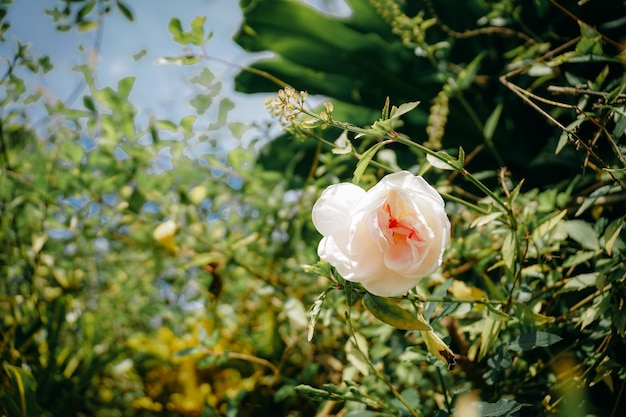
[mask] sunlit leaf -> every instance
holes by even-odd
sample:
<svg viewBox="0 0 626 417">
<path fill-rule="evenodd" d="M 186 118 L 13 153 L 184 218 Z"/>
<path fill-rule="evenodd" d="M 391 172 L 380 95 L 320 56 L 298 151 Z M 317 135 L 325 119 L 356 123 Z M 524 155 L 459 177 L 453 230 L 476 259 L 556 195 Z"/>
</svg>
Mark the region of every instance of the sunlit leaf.
<svg viewBox="0 0 626 417">
<path fill-rule="evenodd" d="M 403 115 L 411 111 L 417 107 L 420 103 L 419 101 L 415 101 L 417 102 L 412 102 L 404 103 L 397 107 L 393 106 L 392 107 L 391 109 L 389 118 L 392 119 L 398 118 Z"/>
<path fill-rule="evenodd" d="M 380 142 L 366 150 L 360 157 L 356 167 L 353 174 L 353 181 L 356 185 L 360 182 L 361 178 L 375 154 L 380 149 L 384 146 L 384 142 Z"/>
<path fill-rule="evenodd" d="M 503 215 L 503 213 L 501 212 L 496 212 L 486 215 L 478 217 L 471 223 L 470 228 L 472 228 L 477 227 L 477 228 L 490 223 Z"/>
<path fill-rule="evenodd" d="M 502 258 L 505 264 L 509 270 L 513 271 L 514 269 L 517 254 L 515 237 L 512 231 L 506 233 L 502 246 Z"/>
<path fill-rule="evenodd" d="M 593 273 L 587 273 L 574 276 L 565 280 L 564 279 L 565 284 L 559 292 L 576 291 L 593 286 L 595 286 L 599 273 L 595 272 Z"/>
<path fill-rule="evenodd" d="M 430 154 L 426 155 L 427 160 L 433 167 L 444 170 L 453 170 L 457 169 L 451 164 L 455 161 L 451 156 L 444 152 L 441 151 L 437 153 L 442 157 L 440 158 L 436 157 Z"/>
<path fill-rule="evenodd" d="M 536 227 L 532 234 L 532 239 L 536 241 L 536 240 L 541 239 L 556 227 L 557 224 L 564 218 L 567 213 L 567 210 L 563 210 L 556 214 Z"/>
<path fill-rule="evenodd" d="M 564 222 L 564 227 L 570 238 L 576 241 L 584 248 L 595 250 L 600 248 L 598 240 L 598 235 L 592 225 L 582 220 L 570 220 Z"/>
</svg>

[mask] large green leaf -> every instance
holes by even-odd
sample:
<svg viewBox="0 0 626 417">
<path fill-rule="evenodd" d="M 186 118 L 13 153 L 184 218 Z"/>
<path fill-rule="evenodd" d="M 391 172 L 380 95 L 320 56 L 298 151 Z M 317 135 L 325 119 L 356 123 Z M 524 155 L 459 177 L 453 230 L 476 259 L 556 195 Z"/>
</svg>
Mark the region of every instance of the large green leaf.
<svg viewBox="0 0 626 417">
<path fill-rule="evenodd" d="M 368 29 L 366 19 L 370 19 L 373 27 L 382 28 L 381 21 L 363 0 L 352 0 L 352 6 L 359 10 L 357 23 L 352 25 L 351 20 L 334 18 L 323 14 L 302 3 L 290 0 L 263 0 L 254 2 L 244 2 L 244 20 L 240 30 L 233 39 L 245 49 L 252 52 L 271 50 L 280 57 L 255 63 L 252 68 L 269 73 L 296 88 L 356 102 L 375 102 L 377 108 L 385 95 L 408 97 L 415 99 L 423 88 L 434 90 L 432 86 L 428 87 L 428 78 L 425 73 L 417 74 L 411 79 L 401 76 L 414 59 L 414 55 L 397 40 L 388 42 L 380 34 Z M 282 87 L 261 78 L 256 74 L 242 72 L 236 77 L 237 89 L 246 92 L 272 91 Z"/>
<path fill-rule="evenodd" d="M 406 330 L 432 331 L 430 325 L 421 319 L 405 310 L 391 300 L 387 298 L 376 296 L 368 292 L 364 297 L 363 301 L 368 310 L 377 318 L 383 322 L 399 329 Z"/>
</svg>

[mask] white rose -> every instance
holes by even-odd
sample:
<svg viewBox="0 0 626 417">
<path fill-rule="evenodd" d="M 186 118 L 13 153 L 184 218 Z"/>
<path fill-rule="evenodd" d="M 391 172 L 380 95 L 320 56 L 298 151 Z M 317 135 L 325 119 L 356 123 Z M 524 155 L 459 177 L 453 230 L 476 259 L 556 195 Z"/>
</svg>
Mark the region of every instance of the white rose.
<svg viewBox="0 0 626 417">
<path fill-rule="evenodd" d="M 361 283 L 370 293 L 380 296 L 394 296 L 401 295 L 417 285 L 420 279 L 434 272 L 442 264 L 442 256 L 450 238 L 450 223 L 444 209 L 444 201 L 437 191 L 422 178 L 405 171 L 386 176 L 367 192 L 352 183 L 342 183 L 330 186 L 322 194 L 312 209 L 312 220 L 318 231 L 324 236 L 318 247 L 318 256 L 329 263 L 347 280 Z"/>
</svg>

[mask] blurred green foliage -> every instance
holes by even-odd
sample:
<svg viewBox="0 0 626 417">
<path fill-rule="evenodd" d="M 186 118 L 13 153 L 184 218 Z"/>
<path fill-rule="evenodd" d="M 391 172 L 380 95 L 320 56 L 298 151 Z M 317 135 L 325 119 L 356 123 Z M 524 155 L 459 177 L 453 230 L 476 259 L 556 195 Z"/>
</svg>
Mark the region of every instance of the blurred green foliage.
<svg viewBox="0 0 626 417">
<path fill-rule="evenodd" d="M 198 66 L 188 115 L 176 121 L 154 115 L 141 123 L 131 98 L 135 79 L 128 77 L 111 86 L 101 86 L 89 65 L 77 66 L 87 91 L 78 104 L 51 98 L 29 85 L 29 74 L 50 71 L 53 58 L 33 55 L 28 46 L 7 37 L 9 1 L 0 4 L 0 41 L 14 52 L 0 63 L 0 416 L 261 416 L 265 415 L 370 417 L 375 415 L 616 416 L 624 414 L 626 309 L 624 224 L 626 103 L 622 35 L 626 21 L 624 6 L 608 0 L 577 2 L 499 0 L 463 2 L 348 0 L 353 13 L 347 17 L 328 16 L 294 0 L 243 0 L 243 22 L 235 40 L 248 51 L 274 51 L 274 57 L 259 61 L 236 76 L 237 87 L 243 92 L 274 92 L 286 84 L 332 100 L 331 104 L 275 112 L 287 131 L 257 150 L 265 132 L 231 119 L 232 102 L 207 64 L 208 20 L 200 16 L 187 23 L 173 17 L 167 29 L 183 51 L 163 62 Z M 320 238 L 310 223 L 310 210 L 322 187 L 349 179 L 367 186 L 399 168 L 425 175 L 445 196 L 454 234 L 441 270 L 403 300 L 374 299 L 318 261 L 314 250 Z M 111 10 L 134 20 L 127 3 L 118 1 L 58 0 L 47 12 L 58 30 L 94 30 Z M 427 345 L 446 342 L 455 354 L 456 367 L 450 370 Z M 422 330 L 426 320 L 443 342 Z M 235 147 L 224 148 L 224 138 L 235 139 Z"/>
</svg>

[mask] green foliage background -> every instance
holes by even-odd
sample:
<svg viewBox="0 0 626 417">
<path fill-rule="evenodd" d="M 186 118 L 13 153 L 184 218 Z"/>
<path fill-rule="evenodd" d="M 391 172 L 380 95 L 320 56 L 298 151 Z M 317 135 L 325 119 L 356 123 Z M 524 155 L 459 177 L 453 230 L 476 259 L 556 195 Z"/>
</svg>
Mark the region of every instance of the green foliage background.
<svg viewBox="0 0 626 417">
<path fill-rule="evenodd" d="M 210 41 L 210 22 L 201 16 L 188 23 L 173 17 L 167 29 L 181 46 L 181 55 L 167 61 L 198 67 L 190 81 L 200 92 L 189 103 L 194 112 L 175 122 L 155 116 L 144 124 L 130 98 L 135 79 L 126 77 L 113 86 L 101 86 L 88 65 L 76 67 L 88 89 L 78 104 L 49 99 L 26 83 L 28 72 L 45 73 L 55 64 L 50 57 L 33 55 L 28 46 L 6 37 L 8 1 L 0 5 L 0 40 L 16 52 L 2 60 L 0 86 L 0 317 L 1 327 L 0 414 L 10 416 L 195 416 L 331 416 L 539 416 L 620 416 L 626 411 L 624 362 L 626 317 L 624 222 L 626 102 L 623 43 L 626 9 L 608 0 L 573 2 L 508 0 L 457 2 L 350 0 L 351 17 L 332 17 L 294 0 L 242 0 L 243 22 L 235 39 L 246 51 L 273 51 L 274 57 L 258 61 L 235 77 L 239 91 L 271 93 L 291 85 L 267 105 L 286 132 L 261 147 L 263 134 L 246 126 L 228 115 L 234 103 L 222 94 L 203 46 Z M 321 190 L 332 183 L 352 180 L 367 188 L 387 173 L 404 168 L 425 176 L 444 195 L 454 234 L 440 273 L 426 279 L 416 292 L 394 301 L 373 299 L 318 260 L 315 250 L 320 238 L 310 222 L 310 210 Z M 120 1 L 62 1 L 50 6 L 49 16 L 59 31 L 92 30 L 111 12 L 133 20 L 132 7 Z M 456 367 L 450 370 L 425 343 L 432 343 L 428 332 L 398 329 L 399 308 L 427 321 L 455 354 Z M 331 104 L 312 107 L 299 91 L 324 96 Z M 228 134 L 239 144 L 226 151 L 216 138 Z M 33 120 L 33 107 L 46 110 L 44 122 Z M 171 155 L 172 166 L 163 165 L 162 155 Z"/>
</svg>

